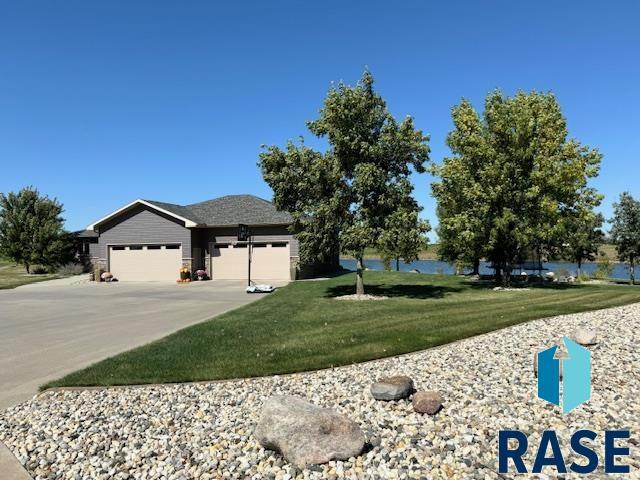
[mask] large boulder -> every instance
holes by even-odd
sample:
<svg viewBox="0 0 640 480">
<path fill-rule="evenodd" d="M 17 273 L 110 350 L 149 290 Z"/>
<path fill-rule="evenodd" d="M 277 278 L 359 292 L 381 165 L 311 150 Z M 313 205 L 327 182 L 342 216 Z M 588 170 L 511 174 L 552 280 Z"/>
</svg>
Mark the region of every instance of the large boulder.
<svg viewBox="0 0 640 480">
<path fill-rule="evenodd" d="M 430 415 L 433 415 L 441 409 L 443 400 L 441 395 L 435 391 L 418 391 L 413 395 L 412 404 L 415 411 L 419 413 L 426 413 Z"/>
<path fill-rule="evenodd" d="M 586 346 L 594 345 L 598 343 L 597 334 L 596 330 L 583 328 L 578 328 L 574 333 L 572 337 L 575 342 L 581 345 Z"/>
<path fill-rule="evenodd" d="M 414 390 L 413 380 L 407 376 L 394 376 L 380 379 L 371 386 L 371 395 L 377 400 L 389 401 L 403 399 L 409 397 Z"/>
<path fill-rule="evenodd" d="M 280 452 L 287 461 L 302 469 L 311 464 L 322 464 L 334 460 L 344 460 L 359 455 L 364 447 L 365 437 L 358 424 L 346 417 L 330 409 L 320 408 L 296 396 L 273 396 L 265 402 L 260 420 L 255 431 L 256 438 L 263 447 Z"/>
</svg>

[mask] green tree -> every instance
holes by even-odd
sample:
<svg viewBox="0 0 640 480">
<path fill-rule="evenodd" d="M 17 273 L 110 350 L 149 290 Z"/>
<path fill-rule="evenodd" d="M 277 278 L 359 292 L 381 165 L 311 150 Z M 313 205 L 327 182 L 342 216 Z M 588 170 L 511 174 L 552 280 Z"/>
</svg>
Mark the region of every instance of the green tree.
<svg viewBox="0 0 640 480">
<path fill-rule="evenodd" d="M 597 213 L 590 209 L 578 209 L 573 216 L 568 217 L 565 222 L 563 251 L 564 257 L 578 265 L 578 275 L 582 274 L 582 265 L 584 261 L 594 261 L 597 257 L 599 248 L 604 242 L 604 234 L 601 229 L 604 221 L 602 214 Z"/>
<path fill-rule="evenodd" d="M 419 208 L 414 200 L 409 208 L 399 209 L 389 215 L 386 219 L 384 228 L 378 240 L 378 248 L 384 265 L 390 265 L 391 261 L 395 260 L 395 268 L 398 272 L 400 259 L 407 263 L 418 260 L 420 251 L 425 250 L 429 244 L 425 234 L 432 229 L 427 221 L 418 218 Z"/>
<path fill-rule="evenodd" d="M 487 97 L 482 118 L 466 100 L 453 109 L 454 128 L 447 140 L 454 156 L 446 158 L 434 172 L 440 179 L 432 189 L 437 201 L 441 226 L 439 232 L 443 255 L 451 259 L 476 262 L 481 255 L 493 263 L 497 278 L 509 285 L 513 267 L 533 252 L 537 254 L 550 253 L 562 249 L 565 219 L 570 218 L 581 205 L 588 204 L 595 192 L 588 187 L 588 180 L 598 174 L 601 154 L 567 137 L 566 121 L 553 94 L 519 92 L 514 97 L 506 97 L 497 90 Z"/>
<path fill-rule="evenodd" d="M 448 135 L 446 141 L 453 155 L 444 159 L 443 164 L 432 166 L 432 172 L 441 179 L 432 183 L 432 192 L 437 201 L 437 214 L 439 219 L 438 234 L 440 243 L 439 254 L 441 259 L 452 263 L 472 265 L 473 274 L 479 274 L 480 261 L 487 253 L 488 226 L 486 220 L 489 213 L 489 202 L 479 202 L 484 190 L 482 168 L 488 164 L 490 152 L 481 119 L 468 101 L 464 100 L 452 109 L 454 128 Z"/>
<path fill-rule="evenodd" d="M 23 265 L 29 274 L 31 265 L 39 264 L 49 267 L 55 267 L 67 263 L 74 258 L 74 250 L 71 235 L 63 229 L 62 206 L 57 200 L 40 195 L 38 191 L 30 186 L 16 193 L 12 192 L 7 194 L 0 193 L 0 255 L 12 260 L 18 264 Z"/>
<path fill-rule="evenodd" d="M 640 201 L 633 198 L 629 192 L 625 192 L 621 194 L 619 202 L 614 204 L 614 217 L 612 220 L 611 239 L 617 250 L 619 260 L 629 263 L 630 281 L 631 285 L 635 283 L 635 268 L 638 258 L 640 258 Z"/>
<path fill-rule="evenodd" d="M 412 197 L 413 186 L 410 180 L 411 171 L 422 173 L 429 158 L 428 137 L 414 127 L 413 119 L 409 117 L 398 123 L 387 109 L 386 102 L 373 90 L 373 76 L 366 70 L 361 80 L 353 87 L 342 83 L 331 87 L 326 97 L 318 119 L 307 123 L 308 128 L 316 137 L 326 138 L 329 148 L 323 153 L 312 150 L 302 143 L 298 145 L 289 142 L 285 150 L 270 145 L 260 156 L 260 164 L 264 178 L 274 191 L 274 201 L 277 207 L 289 211 L 294 218 L 293 227 L 299 237 L 301 261 L 323 261 L 340 249 L 354 256 L 357 262 L 356 294 L 364 294 L 363 259 L 365 247 L 379 248 L 379 238 L 387 238 L 386 232 L 388 228 L 398 229 L 391 215 L 400 210 L 411 222 L 405 226 L 405 235 L 417 234 L 421 229 L 418 223 L 418 207 Z"/>
</svg>

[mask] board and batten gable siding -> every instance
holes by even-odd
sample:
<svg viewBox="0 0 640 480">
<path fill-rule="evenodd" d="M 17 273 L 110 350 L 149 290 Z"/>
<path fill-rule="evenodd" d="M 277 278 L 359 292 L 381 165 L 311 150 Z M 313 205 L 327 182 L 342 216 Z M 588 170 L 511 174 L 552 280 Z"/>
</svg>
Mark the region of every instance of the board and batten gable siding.
<svg viewBox="0 0 640 480">
<path fill-rule="evenodd" d="M 184 260 L 189 260 L 192 254 L 191 245 L 191 230 L 184 227 L 184 222 L 143 205 L 139 205 L 98 227 L 99 237 L 99 243 L 91 245 L 91 257 L 107 261 L 107 245 L 158 244 L 168 244 L 173 243 L 182 245 L 182 255 Z"/>
</svg>

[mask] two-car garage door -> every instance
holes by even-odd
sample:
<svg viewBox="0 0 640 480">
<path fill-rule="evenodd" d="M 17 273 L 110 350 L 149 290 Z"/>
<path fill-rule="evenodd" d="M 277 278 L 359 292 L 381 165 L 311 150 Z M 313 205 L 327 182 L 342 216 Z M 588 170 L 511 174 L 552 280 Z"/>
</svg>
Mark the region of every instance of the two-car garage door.
<svg viewBox="0 0 640 480">
<path fill-rule="evenodd" d="M 257 280 L 288 280 L 290 276 L 290 251 L 288 242 L 271 242 L 269 243 L 253 243 L 251 250 L 251 278 Z M 248 269 L 248 246 L 244 244 L 215 244 L 212 249 L 211 264 L 212 279 L 247 279 Z"/>
<path fill-rule="evenodd" d="M 182 249 L 180 244 L 169 244 L 165 245 L 143 245 L 109 246 L 109 270 L 118 280 L 133 281 L 175 281 L 179 276 L 179 270 L 182 265 Z"/>
</svg>

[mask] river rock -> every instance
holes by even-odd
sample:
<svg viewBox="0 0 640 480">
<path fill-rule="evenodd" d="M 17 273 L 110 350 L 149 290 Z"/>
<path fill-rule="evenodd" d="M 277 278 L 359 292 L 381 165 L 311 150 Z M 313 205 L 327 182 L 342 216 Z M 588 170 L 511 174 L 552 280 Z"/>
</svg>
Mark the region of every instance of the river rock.
<svg viewBox="0 0 640 480">
<path fill-rule="evenodd" d="M 255 431 L 255 435 L 259 443 L 266 448 L 279 451 L 287 461 L 302 469 L 311 464 L 322 464 L 334 460 L 344 460 L 359 455 L 364 447 L 365 437 L 358 424 L 346 417 L 330 409 L 320 408 L 297 396 L 272 396 L 264 404 L 261 418 Z"/>
<path fill-rule="evenodd" d="M 380 379 L 380 380 L 371 386 L 371 395 L 377 400 L 389 401 L 407 398 L 413 391 L 414 384 L 412 379 L 407 376 L 394 376 Z"/>
<path fill-rule="evenodd" d="M 426 413 L 430 415 L 433 415 L 441 409 L 443 400 L 441 394 L 435 391 L 417 391 L 413 397 L 412 402 L 414 410 L 419 413 Z"/>
<path fill-rule="evenodd" d="M 578 328 L 574 333 L 572 337 L 575 342 L 581 345 L 586 346 L 594 345 L 598 343 L 597 334 L 596 330 L 589 329 L 583 328 Z"/>
</svg>

